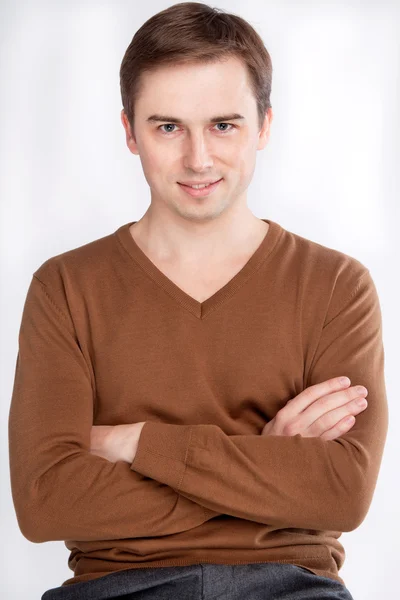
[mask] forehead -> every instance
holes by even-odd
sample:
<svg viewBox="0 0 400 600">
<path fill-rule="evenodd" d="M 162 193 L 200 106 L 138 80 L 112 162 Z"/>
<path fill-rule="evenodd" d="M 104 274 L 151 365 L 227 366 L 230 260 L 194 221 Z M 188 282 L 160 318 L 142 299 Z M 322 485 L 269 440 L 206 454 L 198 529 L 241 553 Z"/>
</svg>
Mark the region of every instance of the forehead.
<svg viewBox="0 0 400 600">
<path fill-rule="evenodd" d="M 223 60 L 210 63 L 167 65 L 150 72 L 146 72 L 142 75 L 140 89 L 136 103 L 136 111 L 147 116 L 155 114 L 160 115 L 174 115 L 183 121 L 190 122 L 195 114 L 197 119 L 199 114 L 208 119 L 211 115 L 224 115 L 236 113 L 242 115 L 256 104 L 249 83 L 248 73 L 245 64 L 236 57 L 231 57 Z"/>
</svg>

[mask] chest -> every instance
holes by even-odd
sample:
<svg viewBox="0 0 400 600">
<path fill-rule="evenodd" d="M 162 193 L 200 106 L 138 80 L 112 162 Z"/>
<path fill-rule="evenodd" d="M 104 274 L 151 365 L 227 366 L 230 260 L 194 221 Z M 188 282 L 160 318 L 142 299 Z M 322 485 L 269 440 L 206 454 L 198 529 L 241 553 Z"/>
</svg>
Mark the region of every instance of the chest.
<svg viewBox="0 0 400 600">
<path fill-rule="evenodd" d="M 277 285 L 266 293 L 264 285 L 252 289 L 251 295 L 243 285 L 226 303 L 212 311 L 206 319 L 199 319 L 173 298 L 165 294 L 162 288 L 150 286 L 151 295 L 131 291 L 116 303 L 122 308 L 111 326 L 108 316 L 115 305 L 100 311 L 104 322 L 100 338 L 98 328 L 93 333 L 95 337 L 92 343 L 96 388 L 96 424 L 112 424 L 156 420 L 168 423 L 216 423 L 226 431 L 240 433 L 241 422 L 247 431 L 257 431 L 292 397 L 303 389 L 304 359 L 300 342 L 301 323 L 298 310 L 290 298 L 282 308 L 282 292 Z M 205 279 L 202 286 L 185 286 L 188 294 L 201 298 L 211 293 L 210 279 Z M 188 280 L 176 278 L 176 282 L 183 288 Z M 224 279 L 214 279 L 214 286 L 222 286 Z M 286 315 L 282 319 L 281 307 Z"/>
</svg>

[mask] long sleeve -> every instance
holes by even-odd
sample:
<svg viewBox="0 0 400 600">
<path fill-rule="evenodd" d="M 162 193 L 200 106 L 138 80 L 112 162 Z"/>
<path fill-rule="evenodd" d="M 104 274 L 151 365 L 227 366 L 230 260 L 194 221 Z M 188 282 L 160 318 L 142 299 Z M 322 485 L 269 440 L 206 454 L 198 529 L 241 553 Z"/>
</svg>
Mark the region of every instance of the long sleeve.
<svg viewBox="0 0 400 600">
<path fill-rule="evenodd" d="M 93 421 L 94 392 L 87 363 L 77 338 L 67 304 L 61 307 L 54 300 L 52 293 L 34 274 L 26 297 L 19 334 L 19 345 L 9 417 L 9 455 L 12 496 L 19 526 L 23 535 L 33 543 L 55 540 L 100 540 L 168 535 L 188 530 L 204 522 L 216 514 L 179 494 L 171 488 L 133 472 L 128 463 L 120 461 L 115 463 L 90 453 L 90 432 Z"/>
<path fill-rule="evenodd" d="M 376 484 L 387 432 L 388 414 L 385 386 L 381 312 L 376 288 L 367 269 L 348 287 L 340 284 L 334 289 L 306 377 L 307 387 L 339 375 L 348 375 L 352 385 L 361 384 L 368 388 L 368 407 L 356 417 L 356 422 L 348 432 L 334 440 L 324 440 L 318 437 L 241 435 L 227 435 L 219 426 L 212 424 L 181 425 L 149 421 L 144 425 L 131 469 L 168 485 L 187 498 L 198 502 L 209 509 L 241 518 L 278 527 L 310 528 L 319 530 L 350 531 L 358 527 L 367 514 Z"/>
</svg>

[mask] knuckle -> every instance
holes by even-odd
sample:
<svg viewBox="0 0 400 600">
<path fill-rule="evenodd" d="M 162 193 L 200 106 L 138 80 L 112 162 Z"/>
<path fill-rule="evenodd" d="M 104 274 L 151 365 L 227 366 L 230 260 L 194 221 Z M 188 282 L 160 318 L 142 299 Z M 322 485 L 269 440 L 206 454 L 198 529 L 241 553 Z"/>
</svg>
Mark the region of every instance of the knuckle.
<svg viewBox="0 0 400 600">
<path fill-rule="evenodd" d="M 290 436 L 292 436 L 299 432 L 298 431 L 299 429 L 297 420 L 294 420 L 289 423 L 287 423 L 284 427 L 284 431 L 285 435 Z"/>
<path fill-rule="evenodd" d="M 302 399 L 301 400 L 305 401 L 306 405 L 308 405 L 315 401 L 318 397 L 318 392 L 317 392 L 319 384 L 315 385 L 308 388 L 307 388 L 301 392 L 302 393 L 297 396 Z"/>
<path fill-rule="evenodd" d="M 325 415 L 319 419 L 319 425 L 323 431 L 330 429 L 336 424 L 338 420 L 337 416 L 336 416 L 332 413 L 333 414 L 329 414 Z"/>
<path fill-rule="evenodd" d="M 312 425 L 313 432 L 314 431 L 318 431 L 318 433 L 322 433 L 320 432 L 325 431 L 328 429 L 333 425 L 330 424 L 330 420 L 326 415 L 321 417 Z"/>
<path fill-rule="evenodd" d="M 321 384 L 315 384 L 304 389 L 301 393 L 302 396 L 307 397 L 313 397 L 313 396 L 317 387 L 318 388 Z"/>
<path fill-rule="evenodd" d="M 326 409 L 328 408 L 330 404 L 330 400 L 328 396 L 323 396 L 325 397 L 320 398 L 318 402 L 322 408 Z"/>
</svg>

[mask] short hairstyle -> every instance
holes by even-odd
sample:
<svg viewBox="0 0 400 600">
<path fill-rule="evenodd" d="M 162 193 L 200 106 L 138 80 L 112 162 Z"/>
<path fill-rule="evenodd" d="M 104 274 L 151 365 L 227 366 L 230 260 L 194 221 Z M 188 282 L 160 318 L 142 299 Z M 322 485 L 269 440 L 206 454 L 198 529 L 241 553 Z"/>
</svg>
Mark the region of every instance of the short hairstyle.
<svg viewBox="0 0 400 600">
<path fill-rule="evenodd" d="M 270 100 L 272 77 L 272 64 L 270 56 L 260 36 L 246 20 L 238 16 L 199 2 L 183 2 L 172 5 L 149 18 L 135 33 L 124 55 L 120 69 L 120 84 L 123 108 L 133 131 L 134 127 L 134 106 L 139 92 L 141 74 L 165 65 L 211 63 L 232 57 L 240 58 L 247 69 L 250 85 L 257 104 L 259 131 L 263 125 L 266 111 L 271 107 Z"/>
</svg>

